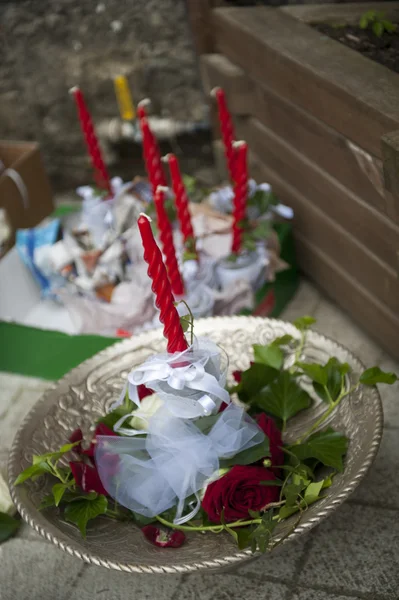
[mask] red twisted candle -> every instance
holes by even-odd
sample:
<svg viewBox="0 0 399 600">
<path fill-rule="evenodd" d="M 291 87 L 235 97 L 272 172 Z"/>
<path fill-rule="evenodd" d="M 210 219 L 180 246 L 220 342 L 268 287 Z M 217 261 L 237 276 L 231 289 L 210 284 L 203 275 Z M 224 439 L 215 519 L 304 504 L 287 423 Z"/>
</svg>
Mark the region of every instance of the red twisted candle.
<svg viewBox="0 0 399 600">
<path fill-rule="evenodd" d="M 138 103 L 137 108 L 137 115 L 138 119 L 146 118 L 147 114 L 146 107 L 150 105 L 151 101 L 149 99 L 145 98 Z"/>
<path fill-rule="evenodd" d="M 169 154 L 164 158 L 168 163 L 171 177 L 173 190 L 175 197 L 175 203 L 185 246 L 188 243 L 194 243 L 194 247 L 192 249 L 195 253 L 195 239 L 188 204 L 188 198 L 181 174 L 177 158 L 174 154 Z"/>
<path fill-rule="evenodd" d="M 174 246 L 172 227 L 165 209 L 165 194 L 168 190 L 168 187 L 158 186 L 154 199 L 157 215 L 157 223 L 159 231 L 159 235 L 161 243 L 167 271 L 173 294 L 177 297 L 184 295 L 184 284 L 179 269 Z"/>
<path fill-rule="evenodd" d="M 91 159 L 95 174 L 95 179 L 96 183 L 99 187 L 108 191 L 109 195 L 113 195 L 109 176 L 103 159 L 98 141 L 96 137 L 91 117 L 86 105 L 83 94 L 78 87 L 74 87 L 69 92 L 74 95 L 81 127 Z"/>
<path fill-rule="evenodd" d="M 211 94 L 216 97 L 218 108 L 218 112 L 220 125 L 220 129 L 224 146 L 227 163 L 231 182 L 235 182 L 235 152 L 233 146 L 233 142 L 235 138 L 234 129 L 232 118 L 228 108 L 225 93 L 223 89 L 219 87 L 213 89 Z"/>
<path fill-rule="evenodd" d="M 240 224 L 245 218 L 248 193 L 247 149 L 248 151 L 248 146 L 244 141 L 234 142 L 233 147 L 235 151 L 236 161 L 236 178 L 234 188 L 233 215 L 233 228 L 232 251 L 233 253 L 237 253 L 241 250 L 242 234 L 242 228 Z"/>
<path fill-rule="evenodd" d="M 160 320 L 164 325 L 164 335 L 168 341 L 167 348 L 169 353 L 185 351 L 188 347 L 180 321 L 179 315 L 174 305 L 174 301 L 166 269 L 162 259 L 162 255 L 154 239 L 149 218 L 146 214 L 141 214 L 138 220 L 138 225 L 141 235 L 144 252 L 144 259 L 148 265 L 148 274 L 152 281 L 152 290 L 155 295 L 155 303 L 160 312 Z"/>
<path fill-rule="evenodd" d="M 152 188 L 153 195 L 155 196 L 155 192 L 158 185 L 166 186 L 166 180 L 162 165 L 159 149 L 156 140 L 151 131 L 146 117 L 142 117 L 140 120 L 140 124 L 143 142 L 143 151 L 147 174 Z"/>
</svg>

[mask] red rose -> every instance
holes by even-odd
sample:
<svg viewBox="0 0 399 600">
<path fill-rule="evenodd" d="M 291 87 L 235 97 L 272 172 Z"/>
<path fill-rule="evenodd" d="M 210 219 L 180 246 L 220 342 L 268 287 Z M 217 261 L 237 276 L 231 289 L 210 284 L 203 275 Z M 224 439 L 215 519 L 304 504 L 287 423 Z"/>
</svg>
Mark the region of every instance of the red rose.
<svg viewBox="0 0 399 600">
<path fill-rule="evenodd" d="M 242 371 L 238 370 L 234 370 L 236 371 L 233 371 L 232 375 L 236 383 L 240 383 L 242 378 Z"/>
<path fill-rule="evenodd" d="M 234 379 L 237 384 L 241 383 L 243 371 L 239 370 L 234 370 L 236 371 L 233 371 L 232 375 Z M 251 367 L 254 363 L 252 360 L 250 363 L 250 365 Z"/>
<path fill-rule="evenodd" d="M 137 389 L 139 400 L 141 400 L 148 396 L 153 394 L 154 393 L 152 389 L 147 388 L 144 384 L 140 384 L 137 388 Z"/>
<path fill-rule="evenodd" d="M 225 475 L 207 487 L 202 503 L 203 508 L 212 522 L 219 523 L 224 509 L 224 518 L 226 522 L 233 522 L 240 519 L 246 519 L 249 515 L 248 510 L 259 511 L 270 503 L 279 500 L 279 488 L 275 486 L 260 485 L 262 481 L 268 481 L 277 479 L 272 472 L 261 466 L 244 466 L 236 465 Z"/>
<path fill-rule="evenodd" d="M 186 538 L 184 533 L 178 530 L 172 531 L 165 531 L 160 529 L 153 525 L 147 525 L 142 528 L 142 532 L 149 541 L 156 546 L 164 548 L 168 547 L 177 548 L 181 546 L 184 542 Z"/>
<path fill-rule="evenodd" d="M 98 494 L 107 495 L 107 492 L 103 486 L 98 474 L 96 467 L 88 465 L 82 462 L 70 462 L 69 464 L 75 481 L 78 487 L 85 492 L 97 492 Z"/>
<path fill-rule="evenodd" d="M 269 443 L 271 456 L 271 460 L 272 466 L 278 466 L 283 465 L 284 461 L 284 453 L 282 449 L 283 443 L 282 439 L 281 432 L 276 425 L 274 420 L 266 415 L 264 412 L 256 417 L 256 421 L 258 425 L 269 439 Z"/>
</svg>

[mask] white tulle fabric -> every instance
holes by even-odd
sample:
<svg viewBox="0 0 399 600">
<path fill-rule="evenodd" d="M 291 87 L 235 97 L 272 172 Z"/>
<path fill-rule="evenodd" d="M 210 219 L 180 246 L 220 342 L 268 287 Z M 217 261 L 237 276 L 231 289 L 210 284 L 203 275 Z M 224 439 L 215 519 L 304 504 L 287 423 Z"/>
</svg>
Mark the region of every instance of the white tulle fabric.
<svg viewBox="0 0 399 600">
<path fill-rule="evenodd" d="M 229 405 L 230 401 L 229 393 L 225 390 L 226 378 L 225 369 L 221 369 L 221 359 L 220 348 L 208 339 L 200 338 L 185 351 L 173 354 L 159 354 L 153 356 L 128 374 L 127 382 L 118 400 L 112 408 L 119 406 L 123 403 L 126 393 L 136 406 L 140 406 L 137 387 L 144 384 L 158 394 L 172 415 L 186 419 L 191 419 L 217 412 L 223 402 Z M 114 428 L 115 431 L 129 436 L 138 434 L 127 428 L 123 427 L 124 422 L 131 418 L 134 412 L 119 419 Z"/>
<path fill-rule="evenodd" d="M 100 478 L 109 495 L 122 505 L 146 517 L 153 517 L 176 505 L 175 523 L 180 524 L 192 518 L 200 508 L 198 493 L 204 486 L 206 481 L 219 470 L 219 459 L 233 457 L 238 453 L 262 442 L 265 435 L 242 408 L 231 403 L 222 413 L 210 432 L 206 435 L 199 430 L 194 421 L 178 417 L 172 414 L 166 405 L 150 418 L 146 437 L 122 437 L 98 436 L 95 457 Z M 196 497 L 190 513 L 182 515 L 186 500 L 192 495 Z"/>
</svg>

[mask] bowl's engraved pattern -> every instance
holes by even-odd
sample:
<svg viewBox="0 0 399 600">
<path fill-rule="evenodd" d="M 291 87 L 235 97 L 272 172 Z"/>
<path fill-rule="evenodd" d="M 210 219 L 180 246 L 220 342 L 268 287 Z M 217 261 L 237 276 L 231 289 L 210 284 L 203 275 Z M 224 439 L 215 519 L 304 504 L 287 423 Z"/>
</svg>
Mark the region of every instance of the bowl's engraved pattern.
<svg viewBox="0 0 399 600">
<path fill-rule="evenodd" d="M 16 435 L 9 458 L 9 474 L 12 497 L 23 518 L 37 531 L 65 551 L 90 563 L 127 572 L 154 573 L 171 573 L 220 568 L 251 558 L 250 551 L 238 551 L 230 536 L 191 534 L 182 548 L 166 551 L 152 546 L 134 525 L 101 518 L 89 527 L 87 537 L 84 541 L 75 527 L 65 522 L 56 508 L 39 513 L 37 508 L 43 496 L 51 491 L 49 482 L 43 479 L 17 487 L 13 487 L 13 482 L 19 473 L 30 464 L 32 454 L 39 454 L 53 450 L 62 445 L 73 430 L 80 426 L 88 440 L 95 419 L 106 411 L 117 397 L 129 370 L 142 362 L 152 354 L 164 350 L 166 344 L 158 331 L 151 331 L 108 348 L 73 370 L 50 389 L 27 416 Z M 365 475 L 377 452 L 382 432 L 382 407 L 376 388 L 365 388 L 348 396 L 331 416 L 328 422 L 337 430 L 344 432 L 351 439 L 344 472 L 336 476 L 327 497 L 308 508 L 298 526 L 286 539 L 295 538 L 317 524 L 346 499 Z M 196 335 L 207 335 L 224 347 L 229 355 L 229 382 L 233 370 L 247 368 L 251 359 L 251 347 L 253 343 L 266 343 L 286 332 L 298 338 L 298 332 L 291 324 L 280 321 L 251 317 L 206 318 L 196 323 Z M 364 366 L 346 348 L 319 334 L 310 331 L 302 357 L 307 360 L 327 361 L 331 355 L 350 364 L 355 376 Z M 295 438 L 310 427 L 326 408 L 315 396 L 312 408 L 302 412 L 290 421 L 286 436 L 288 440 Z M 277 527 L 274 537 L 276 541 L 284 537 L 292 527 L 295 516 Z"/>
</svg>

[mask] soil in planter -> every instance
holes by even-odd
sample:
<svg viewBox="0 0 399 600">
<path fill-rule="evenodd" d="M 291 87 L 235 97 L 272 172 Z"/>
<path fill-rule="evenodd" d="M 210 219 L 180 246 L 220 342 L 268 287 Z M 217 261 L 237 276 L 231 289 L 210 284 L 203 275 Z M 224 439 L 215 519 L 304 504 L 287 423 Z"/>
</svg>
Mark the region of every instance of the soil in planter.
<svg viewBox="0 0 399 600">
<path fill-rule="evenodd" d="M 346 46 L 359 52 L 365 56 L 399 73 L 399 33 L 384 33 L 382 37 L 378 38 L 371 30 L 363 30 L 356 26 L 347 25 L 341 26 L 336 26 L 328 24 L 317 23 L 312 25 L 315 29 L 333 39 L 338 41 Z"/>
</svg>

